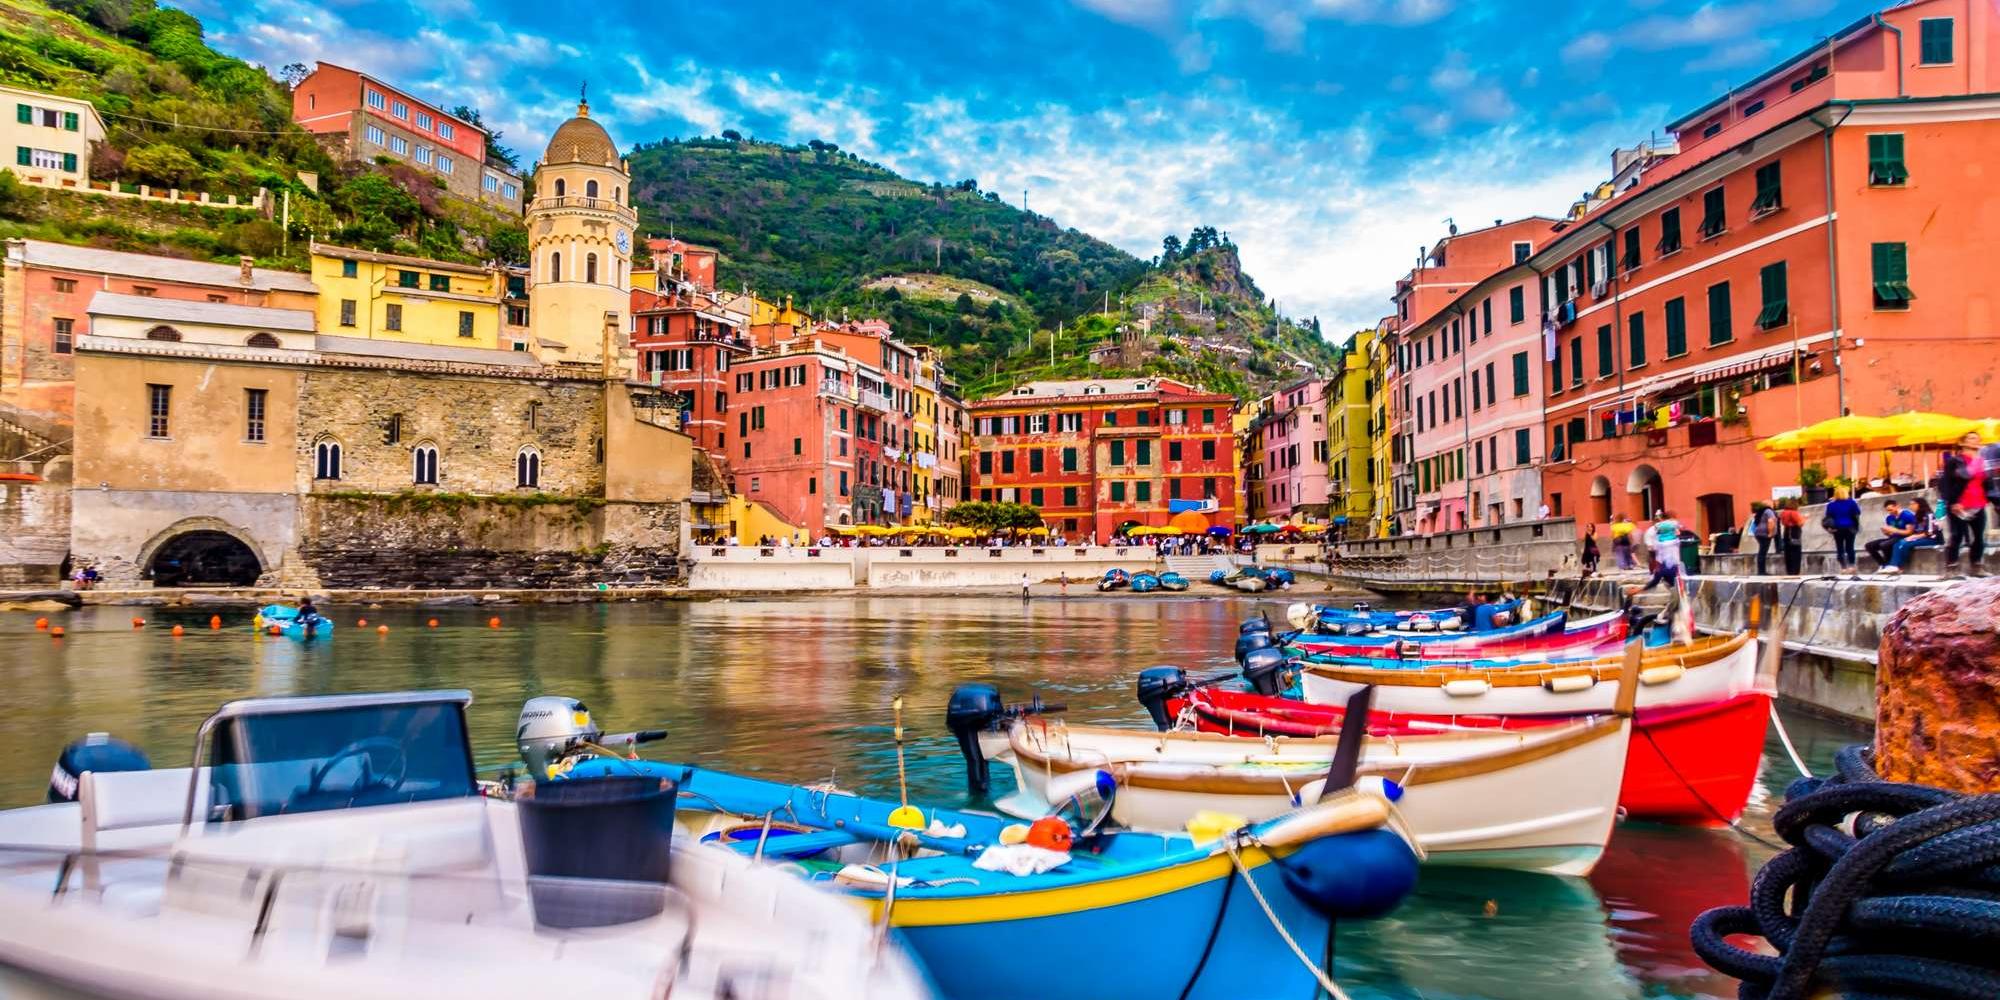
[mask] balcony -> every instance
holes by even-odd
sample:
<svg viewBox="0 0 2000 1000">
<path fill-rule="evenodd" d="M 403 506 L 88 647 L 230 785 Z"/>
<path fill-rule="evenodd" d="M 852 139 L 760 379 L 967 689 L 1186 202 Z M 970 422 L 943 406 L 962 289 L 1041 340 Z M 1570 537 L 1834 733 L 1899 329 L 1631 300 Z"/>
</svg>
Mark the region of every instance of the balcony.
<svg viewBox="0 0 2000 1000">
<path fill-rule="evenodd" d="M 893 402 L 890 398 L 882 393 L 866 389 L 859 389 L 855 398 L 859 406 L 865 409 L 872 409 L 882 413 L 889 413 L 896 412 Z"/>
<path fill-rule="evenodd" d="M 577 210 L 600 211 L 636 222 L 637 214 L 635 209 L 612 199 L 575 196 L 537 198 L 529 210 L 560 210 L 573 211 Z"/>
<path fill-rule="evenodd" d="M 921 375 L 916 375 L 912 377 L 912 385 L 919 389 L 935 392 L 937 388 L 936 382 L 931 378 Z"/>
</svg>

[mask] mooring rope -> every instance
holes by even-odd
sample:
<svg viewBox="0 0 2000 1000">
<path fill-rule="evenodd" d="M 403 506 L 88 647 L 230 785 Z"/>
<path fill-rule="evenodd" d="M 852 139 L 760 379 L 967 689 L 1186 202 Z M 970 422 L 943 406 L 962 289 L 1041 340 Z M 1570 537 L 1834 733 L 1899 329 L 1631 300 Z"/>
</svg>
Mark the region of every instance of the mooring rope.
<svg viewBox="0 0 2000 1000">
<path fill-rule="evenodd" d="M 1836 775 L 1794 782 L 1772 825 L 1793 848 L 1769 860 L 1754 880 L 1748 905 L 1717 907 L 1700 915 L 1689 930 L 1695 951 L 1710 966 L 1740 980 L 1739 1000 L 1803 1000 L 1823 990 L 1854 996 L 1921 996 L 1951 1000 L 1989 1000 L 2000 995 L 2000 952 L 1989 946 L 2000 929 L 2000 793 L 1970 796 L 1921 785 L 1881 781 L 1869 764 L 1866 747 L 1845 748 L 1836 758 Z M 1773 957 L 1729 944 L 1727 935 L 1761 936 L 1778 954 Z"/>
<path fill-rule="evenodd" d="M 1223 845 L 1238 873 L 1278 935 L 1300 961 L 1314 976 L 1323 990 L 1334 1000 L 1351 1000 L 1324 969 L 1309 957 L 1285 927 L 1258 887 L 1238 853 L 1236 845 L 1232 839 L 1224 837 Z"/>
</svg>

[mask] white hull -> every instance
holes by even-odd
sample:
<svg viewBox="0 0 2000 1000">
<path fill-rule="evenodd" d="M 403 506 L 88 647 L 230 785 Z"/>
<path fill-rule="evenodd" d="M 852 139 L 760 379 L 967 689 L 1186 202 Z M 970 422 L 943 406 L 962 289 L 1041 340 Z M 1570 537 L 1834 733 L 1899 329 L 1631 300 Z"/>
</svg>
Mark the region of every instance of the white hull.
<svg viewBox="0 0 2000 1000">
<path fill-rule="evenodd" d="M 1573 690 L 1556 690 L 1547 685 L 1522 686 L 1462 685 L 1455 689 L 1432 685 L 1376 684 L 1373 706 L 1375 711 L 1430 715 L 1577 715 L 1610 712 L 1619 687 L 1613 678 Z M 1756 688 L 1759 643 L 1752 639 L 1718 661 L 1677 671 L 1642 672 L 1637 698 L 1638 708 L 1700 704 L 1732 698 Z M 1351 680 L 1327 676 L 1308 667 L 1300 680 L 1306 702 L 1340 705 L 1364 685 Z M 1389 675 L 1400 671 L 1385 669 L 1372 672 Z M 1476 677 L 1479 671 L 1464 671 L 1465 676 Z"/>
<path fill-rule="evenodd" d="M 1541 730 L 1371 740 L 1363 756 L 1361 772 L 1408 783 L 1399 809 L 1430 863 L 1510 868 L 1580 876 L 1594 868 L 1614 824 L 1630 729 L 1628 721 L 1598 719 Z M 1110 769 L 1121 781 L 1112 803 L 1113 819 L 1137 829 L 1180 830 L 1198 812 L 1209 810 L 1254 821 L 1274 817 L 1318 796 L 1324 775 L 1312 766 L 1330 758 L 1332 741 L 1243 738 L 1201 734 L 1148 734 L 1095 728 L 1051 726 L 1043 733 L 1018 728 L 1010 756 L 1021 792 L 998 805 L 1015 815 L 1046 815 L 1048 783 L 1068 766 Z"/>
</svg>

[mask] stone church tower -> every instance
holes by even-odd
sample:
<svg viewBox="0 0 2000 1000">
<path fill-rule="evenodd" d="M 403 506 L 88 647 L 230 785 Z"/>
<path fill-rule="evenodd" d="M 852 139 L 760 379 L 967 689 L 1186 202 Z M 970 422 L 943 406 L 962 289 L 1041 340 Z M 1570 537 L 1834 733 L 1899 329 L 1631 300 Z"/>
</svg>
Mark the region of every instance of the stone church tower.
<svg viewBox="0 0 2000 1000">
<path fill-rule="evenodd" d="M 630 171 L 604 127 L 589 118 L 589 105 L 582 101 L 575 116 L 562 124 L 554 133 L 535 174 L 535 197 L 526 214 L 532 266 L 534 351 L 543 362 L 592 365 L 608 376 L 630 378 L 634 374 L 624 320 L 629 303 L 630 263 L 637 213 L 629 204 Z"/>
</svg>

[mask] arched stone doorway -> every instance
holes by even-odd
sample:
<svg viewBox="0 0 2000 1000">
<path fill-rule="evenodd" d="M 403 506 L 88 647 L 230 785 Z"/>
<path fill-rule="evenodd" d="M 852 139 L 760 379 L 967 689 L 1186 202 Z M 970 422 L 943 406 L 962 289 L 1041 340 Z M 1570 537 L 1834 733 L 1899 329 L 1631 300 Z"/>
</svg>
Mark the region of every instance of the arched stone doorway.
<svg viewBox="0 0 2000 1000">
<path fill-rule="evenodd" d="M 213 517 L 185 518 L 153 536 L 141 549 L 136 561 L 144 577 L 153 581 L 156 586 L 253 586 L 264 570 L 264 561 L 255 542 L 229 523 Z"/>
<path fill-rule="evenodd" d="M 1594 478 L 1590 486 L 1589 493 L 1590 499 L 1589 518 L 1592 523 L 1609 523 L 1613 518 L 1610 481 L 1601 475 Z"/>
<path fill-rule="evenodd" d="M 1635 466 L 1628 477 L 1626 488 L 1631 507 L 1630 512 L 1634 520 L 1642 521 L 1651 519 L 1656 512 L 1665 508 L 1664 486 L 1660 474 L 1649 464 Z"/>
</svg>

